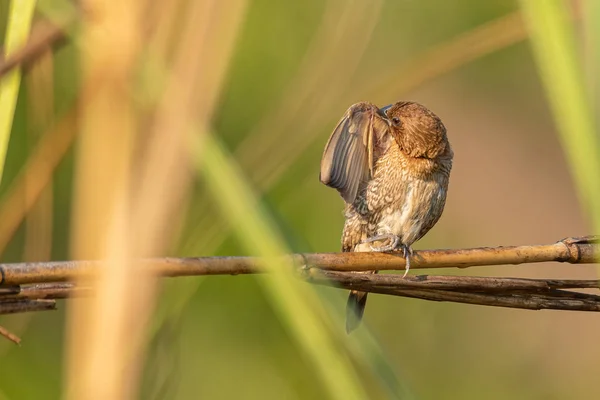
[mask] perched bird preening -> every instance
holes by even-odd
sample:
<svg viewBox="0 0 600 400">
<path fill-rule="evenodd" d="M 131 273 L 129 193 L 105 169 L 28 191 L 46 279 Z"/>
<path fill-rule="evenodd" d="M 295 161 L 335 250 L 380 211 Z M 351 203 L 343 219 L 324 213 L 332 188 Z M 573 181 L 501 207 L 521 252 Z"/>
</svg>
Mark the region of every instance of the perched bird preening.
<svg viewBox="0 0 600 400">
<path fill-rule="evenodd" d="M 436 115 L 422 105 L 412 102 L 399 102 L 380 109 L 369 102 L 360 102 L 351 106 L 337 125 L 325 147 L 321 163 L 320 180 L 328 186 L 337 189 L 345 202 L 345 224 L 342 236 L 342 251 L 384 251 L 403 250 L 406 261 L 406 275 L 410 267 L 411 245 L 425 235 L 439 219 L 444 209 L 453 156 L 443 123 Z M 346 327 L 348 334 L 359 325 L 366 305 L 367 292 L 351 291 L 348 299 Z"/>
</svg>

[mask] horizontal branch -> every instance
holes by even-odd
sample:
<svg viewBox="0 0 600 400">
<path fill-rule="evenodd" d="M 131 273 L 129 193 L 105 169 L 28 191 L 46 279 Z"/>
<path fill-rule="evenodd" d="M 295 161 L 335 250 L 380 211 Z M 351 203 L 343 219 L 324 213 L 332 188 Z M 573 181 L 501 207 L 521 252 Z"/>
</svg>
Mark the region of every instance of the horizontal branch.
<svg viewBox="0 0 600 400">
<path fill-rule="evenodd" d="M 375 293 L 437 301 L 446 301 L 482 305 L 536 310 L 545 309 L 587 311 L 600 311 L 600 296 L 589 293 L 569 291 L 564 289 L 598 289 L 600 280 L 538 279 L 486 277 L 456 276 L 436 276 L 424 275 L 403 277 L 399 275 L 388 274 L 380 275 L 353 273 L 309 269 L 304 271 L 302 278 L 311 283 L 338 287 L 350 290 L 357 290 Z M 0 305 L 7 301 L 12 302 L 19 299 L 62 299 L 72 297 L 88 296 L 93 293 L 91 288 L 70 283 L 47 283 L 4 288 L 0 292 Z M 0 307 L 0 315 L 4 311 Z"/>
<path fill-rule="evenodd" d="M 600 285 L 600 280 L 540 279 L 461 276 L 432 276 L 428 275 L 406 276 L 389 274 L 379 275 L 359 273 L 350 274 L 341 272 L 311 270 L 305 277 L 307 281 L 314 283 L 321 283 L 334 282 L 348 289 L 369 291 L 370 287 L 408 289 L 429 289 L 454 291 L 494 293 L 499 292 L 547 292 L 558 289 L 598 289 Z"/>
<path fill-rule="evenodd" d="M 411 258 L 411 269 L 448 268 L 452 267 L 463 268 L 478 266 L 547 262 L 551 261 L 578 264 L 599 262 L 600 254 L 600 239 L 596 235 L 582 238 L 568 238 L 553 244 L 545 245 L 489 247 L 449 250 L 416 250 Z M 232 275 L 262 272 L 261 259 L 254 257 L 201 257 L 197 258 L 161 258 L 139 261 L 159 275 L 168 277 L 210 275 Z M 282 264 L 292 264 L 301 269 L 316 268 L 326 270 L 337 271 L 400 270 L 405 269 L 405 260 L 401 253 L 356 253 L 328 253 L 294 254 L 283 257 Z M 45 262 L 0 264 L 0 285 L 18 285 L 36 283 L 61 282 L 72 280 L 79 276 L 92 273 L 94 269 L 102 266 L 102 262 L 90 261 L 60 261 L 56 262 Z"/>
<path fill-rule="evenodd" d="M 282 259 L 284 265 L 294 265 L 300 277 L 311 283 L 332 285 L 347 289 L 435 301 L 441 301 L 536 310 L 544 309 L 588 311 L 600 311 L 600 295 L 565 289 L 598 289 L 600 280 L 536 279 L 459 276 L 413 276 L 361 274 L 356 272 L 374 270 L 397 270 L 405 268 L 405 258 L 399 253 L 357 253 L 292 254 Z M 0 264 L 0 314 L 53 310 L 57 307 L 54 300 L 92 294 L 92 288 L 67 282 L 77 277 L 92 274 L 95 269 L 102 267 L 102 263 L 94 261 L 52 262 Z M 461 268 L 476 266 L 531 263 L 553 261 L 577 264 L 597 262 L 600 254 L 599 237 L 567 238 L 551 245 L 496 247 L 450 250 L 431 250 L 415 251 L 411 258 L 411 269 L 456 267 Z M 262 272 L 261 259 L 253 257 L 205 257 L 201 258 L 171 258 L 138 260 L 159 275 L 166 277 L 227 274 L 232 275 Z M 0 335 L 18 344 L 21 339 L 0 326 Z"/>
<path fill-rule="evenodd" d="M 564 290 L 570 288 L 599 289 L 600 280 L 561 280 L 457 276 L 422 276 L 381 275 L 324 271 L 311 272 L 306 276 L 309 282 L 328 285 L 334 284 L 345 289 L 437 301 L 445 301 L 481 305 L 535 310 L 546 309 L 581 311 L 600 311 L 600 296 L 594 294 Z"/>
<path fill-rule="evenodd" d="M 8 314 L 28 312 L 52 310 L 56 309 L 56 304 L 54 300 L 50 300 L 44 299 L 45 300 L 17 299 L 11 299 L 5 300 L 0 301 L 0 314 Z"/>
<path fill-rule="evenodd" d="M 28 299 L 63 299 L 73 297 L 77 297 L 89 295 L 92 293 L 91 288 L 79 285 L 75 286 L 73 283 L 51 283 L 33 284 L 17 286 L 12 286 L 5 288 L 0 288 L 0 303 L 5 300 Z"/>
</svg>

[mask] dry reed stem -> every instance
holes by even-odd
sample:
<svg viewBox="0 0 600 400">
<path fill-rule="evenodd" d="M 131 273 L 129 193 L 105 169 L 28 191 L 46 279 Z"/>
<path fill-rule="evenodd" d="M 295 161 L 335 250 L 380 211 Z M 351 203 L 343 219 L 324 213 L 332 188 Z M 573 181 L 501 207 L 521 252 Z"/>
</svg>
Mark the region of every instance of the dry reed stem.
<svg viewBox="0 0 600 400">
<path fill-rule="evenodd" d="M 598 289 L 600 280 L 542 279 L 508 278 L 459 276 L 434 276 L 424 275 L 403 277 L 399 275 L 379 275 L 347 273 L 310 268 L 301 270 L 300 276 L 308 282 L 323 285 L 331 285 L 346 289 L 435 301 L 453 302 L 489 306 L 535 310 L 546 309 L 578 311 L 600 311 L 600 295 L 572 291 L 564 289 Z M 9 286 L 0 288 L 0 314 L 51 309 L 48 303 L 42 303 L 41 308 L 27 309 L 15 308 L 15 304 L 20 304 L 24 300 L 30 302 L 86 296 L 94 295 L 93 289 L 87 286 L 78 286 L 71 283 L 44 283 L 18 286 Z M 14 341 L 10 333 L 4 334 L 0 328 L 0 334 Z"/>
<path fill-rule="evenodd" d="M 141 32 L 153 32 L 154 26 L 143 26 L 141 16 L 155 6 L 167 12 L 158 14 L 172 17 L 178 4 L 151 5 L 142 0 L 117 9 L 95 0 L 87 2 L 84 8 L 88 17 L 84 38 L 87 101 L 83 105 L 83 126 L 78 167 L 75 238 L 76 258 L 96 258 L 105 260 L 104 267 L 87 276 L 80 276 L 79 285 L 89 285 L 98 295 L 86 304 L 75 307 L 72 331 L 79 342 L 73 342 L 69 396 L 76 398 L 92 393 L 99 398 L 113 399 L 135 397 L 137 381 L 143 365 L 144 331 L 152 312 L 157 281 L 154 273 L 143 264 L 130 261 L 162 252 L 171 235 L 173 218 L 181 209 L 180 204 L 191 177 L 191 169 L 187 164 L 190 121 L 199 117 L 204 126 L 209 124 L 243 12 L 244 1 L 227 4 L 212 0 L 187 2 L 180 23 L 172 26 L 179 38 L 167 52 L 160 37 L 151 36 L 141 52 Z M 160 98 L 136 99 L 142 101 L 149 100 L 146 111 L 150 117 L 144 121 L 132 106 L 137 87 L 132 85 L 139 64 L 156 67 L 157 92 Z M 156 35 L 172 35 L 168 21 L 153 20 L 150 25 L 164 26 Z M 93 373 L 100 370 L 105 371 L 100 382 Z M 132 280 L 137 281 L 134 289 L 127 286 Z M 88 95 L 95 90 L 94 98 Z"/>
<path fill-rule="evenodd" d="M 411 261 L 411 269 L 451 268 L 548 262 L 562 262 L 574 264 L 597 263 L 600 256 L 600 244 L 598 235 L 578 238 L 567 238 L 553 244 L 541 245 L 489 247 L 448 250 L 415 250 Z M 137 262 L 159 275 L 171 277 L 184 276 L 249 274 L 261 272 L 259 259 L 255 257 L 233 257 L 163 258 L 141 260 Z M 314 268 L 330 271 L 344 272 L 378 270 L 404 270 L 405 260 L 401 253 L 351 253 L 319 253 L 293 254 L 286 256 L 285 262 L 290 262 L 304 270 Z M 69 281 L 98 269 L 104 264 L 98 261 L 55 261 L 51 262 L 0 264 L 0 285 L 14 285 Z"/>
<path fill-rule="evenodd" d="M 0 302 L 0 314 L 9 314 L 29 312 L 37 311 L 56 310 L 56 304 L 54 300 L 50 299 L 7 299 Z"/>
<path fill-rule="evenodd" d="M 395 274 L 374 275 L 368 274 L 352 274 L 341 272 L 314 269 L 304 270 L 300 276 L 308 282 L 312 283 L 329 285 L 334 284 L 344 288 L 365 291 L 392 290 L 412 290 L 416 289 L 479 293 L 521 294 L 550 292 L 560 290 L 557 294 L 566 293 L 563 289 L 598 289 L 600 285 L 600 280 L 594 279 L 587 280 L 577 279 L 546 279 L 483 277 L 472 276 L 420 275 L 403 277 Z M 5 287 L 0 290 L 0 303 L 17 299 L 41 300 L 46 299 L 63 299 L 93 295 L 92 287 L 60 282 L 55 283 L 31 284 Z"/>
<path fill-rule="evenodd" d="M 297 264 L 300 277 L 312 283 L 338 286 L 347 289 L 352 289 L 377 293 L 439 301 L 443 301 L 527 309 L 547 309 L 593 311 L 600 311 L 600 295 L 569 291 L 564 289 L 598 289 L 599 280 L 540 279 L 452 276 L 415 276 L 356 274 L 328 270 L 324 268 L 340 268 L 340 265 L 321 264 L 320 255 L 291 255 Z M 258 272 L 257 266 L 249 268 L 236 263 L 241 258 L 208 258 L 204 259 L 177 259 L 147 260 L 141 264 L 164 276 L 183 276 L 199 274 L 230 274 Z M 521 262 L 532 262 L 553 260 L 575 263 L 591 262 L 597 259 L 599 251 L 597 240 L 567 239 L 555 245 L 545 246 L 524 246 L 505 248 L 510 252 L 520 252 Z M 5 302 L 12 303 L 21 299 L 56 299 L 77 296 L 87 296 L 94 292 L 90 287 L 74 285 L 70 283 L 44 283 L 18 286 L 14 285 L 0 288 L 0 305 Z M 98 263 L 73 262 L 71 272 L 80 272 L 99 267 Z M 458 250 L 462 254 L 476 254 L 485 265 L 491 265 L 488 258 L 481 258 L 481 250 L 494 253 L 497 249 L 474 249 Z M 0 270 L 10 277 L 14 266 L 4 264 Z M 197 265 L 197 260 L 226 262 L 212 265 Z M 435 257 L 447 257 L 449 250 L 430 252 Z M 306 260 L 310 259 L 317 262 L 306 268 L 296 257 Z M 532 257 L 532 249 L 537 249 L 544 255 Z M 568 252 L 555 251 L 560 247 L 569 248 Z M 53 267 L 64 267 L 64 263 L 54 263 Z M 41 271 L 52 263 L 43 263 Z M 502 262 L 507 257 L 500 257 L 497 262 Z M 61 279 L 66 276 L 48 275 Z M 346 264 L 342 270 L 349 270 Z"/>
<path fill-rule="evenodd" d="M 72 283 L 60 283 L 51 283 L 33 284 L 16 286 L 12 286 L 5 288 L 0 288 L 0 301 L 15 299 L 63 299 L 67 298 L 89 296 L 94 292 L 90 286 L 76 285 Z"/>
<path fill-rule="evenodd" d="M 131 244 L 130 208 L 131 170 L 134 143 L 138 122 L 132 99 L 132 83 L 142 40 L 140 36 L 140 14 L 141 0 L 124 2 L 117 7 L 111 2 L 99 0 L 87 0 L 82 5 L 84 12 L 84 23 L 82 33 L 82 76 L 81 129 L 77 151 L 73 221 L 72 249 L 75 258 L 89 257 L 105 260 L 107 264 L 92 277 L 80 281 L 93 286 L 99 296 L 70 304 L 68 333 L 66 338 L 68 362 L 65 398 L 70 399 L 120 399 L 136 397 L 139 368 L 135 363 L 125 363 L 124 356 L 127 350 L 127 334 L 136 340 L 143 325 L 134 324 L 136 300 L 146 287 L 145 275 L 137 274 L 130 262 L 134 251 Z M 139 280 L 140 285 L 129 289 L 127 282 Z"/>
<path fill-rule="evenodd" d="M 334 285 L 351 290 L 356 290 L 435 301 L 445 301 L 481 305 L 535 310 L 546 309 L 584 311 L 600 311 L 600 296 L 593 294 L 563 290 L 567 288 L 586 289 L 599 289 L 599 280 L 566 280 L 478 277 L 462 276 L 458 277 L 421 275 L 404 278 L 400 275 L 351 274 L 321 270 L 320 273 L 311 273 L 308 278 L 309 282 L 320 284 Z"/>
<path fill-rule="evenodd" d="M 299 277 L 311 283 L 337 286 L 342 288 L 435 301 L 442 301 L 533 310 L 546 309 L 582 311 L 600 311 L 600 295 L 566 290 L 567 289 L 598 289 L 600 281 L 594 280 L 507 278 L 462 276 L 414 276 L 358 274 L 348 272 L 376 269 L 383 270 L 396 270 L 404 268 L 404 258 L 396 254 L 368 253 L 331 253 L 327 254 L 294 254 L 281 261 L 294 263 Z M 54 299 L 87 296 L 98 293 L 94 288 L 84 284 L 62 283 L 66 281 L 88 276 L 105 265 L 101 262 L 87 261 L 69 261 L 65 262 L 51 262 L 0 264 L 0 314 L 54 309 Z M 576 264 L 595 263 L 600 259 L 600 238 L 595 236 L 576 238 L 569 238 L 547 245 L 495 247 L 451 250 L 433 250 L 415 251 L 411 267 L 415 269 L 456 267 L 461 268 L 490 265 L 532 263 L 553 261 Z M 236 275 L 262 272 L 259 259 L 252 257 L 205 257 L 201 258 L 174 258 L 148 259 L 137 262 L 138 270 L 152 271 L 155 275 L 168 277 L 206 275 Z M 14 341 L 9 334 L 0 334 Z"/>
</svg>

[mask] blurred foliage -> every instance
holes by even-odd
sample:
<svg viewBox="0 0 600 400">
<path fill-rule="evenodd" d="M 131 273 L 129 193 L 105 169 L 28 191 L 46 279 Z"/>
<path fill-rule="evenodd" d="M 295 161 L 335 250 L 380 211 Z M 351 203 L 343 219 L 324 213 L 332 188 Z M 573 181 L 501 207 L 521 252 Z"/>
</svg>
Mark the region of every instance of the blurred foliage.
<svg viewBox="0 0 600 400">
<path fill-rule="evenodd" d="M 19 67 L 5 75 L 0 85 L 0 183 L 3 175 L 5 161 L 12 125 L 21 79 L 21 69 Z M 3 56 L 6 58 L 12 54 L 27 42 L 35 8 L 35 1 L 12 2 L 9 11 L 7 20 L 6 33 L 3 47 L 4 51 Z"/>
<path fill-rule="evenodd" d="M 531 28 L 533 48 L 536 54 L 541 76 L 544 82 L 561 137 L 562 143 L 568 158 L 581 201 L 590 217 L 591 225 L 600 228 L 600 180 L 597 175 L 600 170 L 600 137 L 593 112 L 592 101 L 594 95 L 587 90 L 585 70 L 576 49 L 574 33 L 570 26 L 568 18 L 569 11 L 563 2 L 555 0 L 536 5 L 529 2 L 523 2 L 526 18 Z M 593 90 L 594 86 L 592 81 L 589 87 Z"/>
<path fill-rule="evenodd" d="M 356 39 L 335 38 L 336 28 L 344 34 L 342 17 L 355 18 L 360 29 L 368 23 L 347 11 L 359 3 L 345 0 L 292 2 L 257 0 L 250 2 L 213 121 L 213 129 L 231 153 L 257 193 L 263 192 L 261 203 L 292 252 L 337 251 L 343 222 L 341 199 L 317 181 L 322 148 L 334 124 L 350 104 L 366 99 L 349 96 L 346 87 L 367 85 L 380 74 L 404 65 L 428 50 L 478 26 L 519 9 L 517 2 L 464 0 L 450 1 L 384 1 L 381 9 L 367 17 L 377 21 L 356 66 L 322 55 L 312 60 L 306 55 L 318 44 L 339 55 L 357 50 Z M 546 242 L 590 232 L 580 209 L 529 45 L 523 42 L 500 50 L 430 82 L 409 93 L 398 93 L 385 103 L 407 98 L 426 104 L 445 120 L 456 155 L 447 208 L 441 222 L 416 247 L 449 247 Z M 355 367 L 364 377 L 365 390 L 374 398 L 409 397 L 428 399 L 449 398 L 591 398 L 598 390 L 593 377 L 598 374 L 595 333 L 600 327 L 594 315 L 506 310 L 373 296 L 367 309 L 364 328 L 346 341 Z M 326 398 L 313 365 L 293 337 L 261 283 L 259 276 L 168 279 L 151 332 L 141 397 L 145 399 L 232 398 Z M 64 377 L 63 365 L 65 305 L 62 301 L 57 312 L 1 317 L 0 323 L 23 337 L 21 348 L 0 340 L 0 399 L 59 399 Z M 199 176 L 189 196 L 181 235 L 173 241 L 169 256 L 246 255 L 247 247 L 229 231 L 236 222 L 222 217 L 205 181 Z M 69 153 L 55 172 L 52 187 L 52 259 L 69 259 L 73 169 L 73 156 Z M 46 131 L 49 127 L 32 124 L 30 93 L 21 85 L 0 193 L 3 197 L 37 142 L 30 130 Z M 72 107 L 79 85 L 79 47 L 72 41 L 53 53 L 54 113 L 58 120 Z M 339 333 L 343 333 L 342 311 L 347 293 L 321 287 L 317 291 Z M 26 231 L 23 225 L 2 255 L 3 262 L 23 260 Z M 561 274 L 561 269 L 542 265 L 525 271 L 506 268 L 478 270 L 474 274 Z M 278 167 L 268 161 L 275 156 L 294 161 L 282 173 L 269 180 L 257 172 L 262 167 L 268 172 Z M 339 10 L 340 25 L 330 26 L 332 36 L 318 37 L 327 11 Z M 279 148 L 309 134 L 315 138 L 299 151 L 276 154 Z M 8 2 L 0 2 L 0 40 L 6 28 Z M 46 14 L 61 2 L 40 1 Z M 597 29 L 587 29 L 588 41 L 598 44 Z M 335 83 L 336 71 L 349 73 L 347 82 Z M 574 272 L 581 278 L 595 273 L 582 267 Z M 590 63 L 587 75 L 597 78 L 597 64 Z M 286 107 L 302 94 L 299 108 Z M 296 82 L 299 73 L 307 74 L 307 82 Z M 597 83 L 590 96 L 598 99 Z M 315 38 L 332 41 L 314 44 Z M 287 117 L 280 123 L 273 114 Z"/>
</svg>

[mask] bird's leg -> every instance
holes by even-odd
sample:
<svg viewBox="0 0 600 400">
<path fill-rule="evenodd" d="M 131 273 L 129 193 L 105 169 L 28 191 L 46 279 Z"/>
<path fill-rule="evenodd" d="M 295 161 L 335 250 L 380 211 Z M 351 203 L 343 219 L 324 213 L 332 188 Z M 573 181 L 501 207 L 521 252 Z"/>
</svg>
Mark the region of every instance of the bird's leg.
<svg viewBox="0 0 600 400">
<path fill-rule="evenodd" d="M 387 240 L 390 242 L 386 245 L 378 247 L 370 246 L 371 251 L 378 252 L 387 252 L 392 251 L 400 247 L 406 260 L 405 273 L 403 274 L 403 278 L 406 277 L 410 269 L 410 258 L 413 254 L 413 250 L 409 245 L 401 244 L 398 236 L 391 234 L 380 234 L 364 240 L 360 244 L 366 243 L 370 243 L 378 241 Z"/>
<path fill-rule="evenodd" d="M 401 239 L 397 236 L 392 234 L 379 234 L 381 235 L 374 236 L 363 241 L 362 243 L 370 243 L 378 241 L 387 240 L 390 242 L 386 245 L 378 247 L 370 246 L 371 251 L 378 252 L 388 252 L 396 249 Z"/>
<path fill-rule="evenodd" d="M 412 256 L 413 252 L 412 248 L 410 246 L 406 245 L 402 245 L 403 254 L 406 260 L 406 263 L 405 272 L 402 278 L 406 277 L 410 269 L 410 256 Z"/>
</svg>

